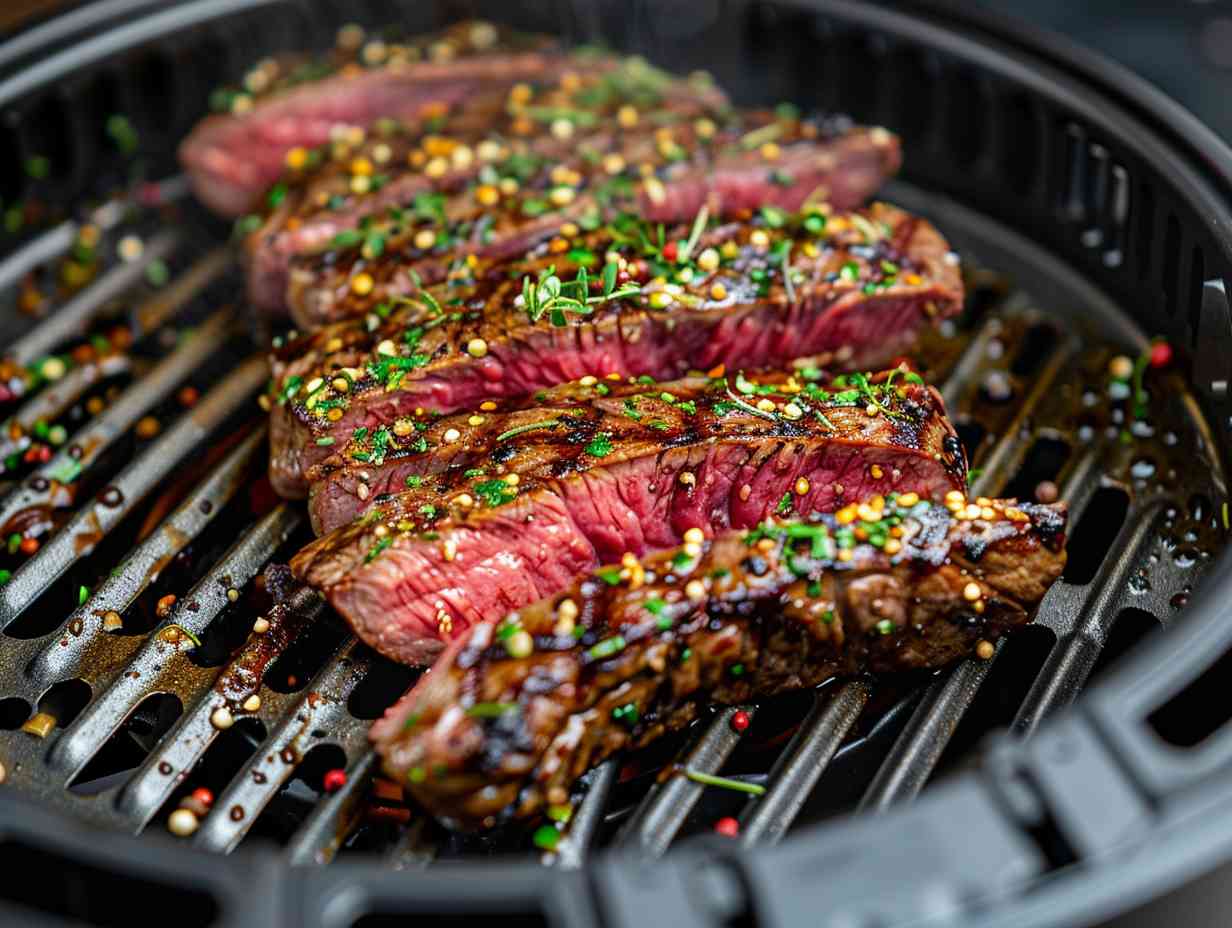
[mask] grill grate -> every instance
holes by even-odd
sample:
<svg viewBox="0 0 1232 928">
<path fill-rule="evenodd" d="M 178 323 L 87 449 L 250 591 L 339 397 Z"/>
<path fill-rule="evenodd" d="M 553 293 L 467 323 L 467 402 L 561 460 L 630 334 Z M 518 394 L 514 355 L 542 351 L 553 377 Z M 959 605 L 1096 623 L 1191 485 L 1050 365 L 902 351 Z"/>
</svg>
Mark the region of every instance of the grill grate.
<svg viewBox="0 0 1232 928">
<path fill-rule="evenodd" d="M 24 717 L 0 734 L 0 758 L 11 786 L 95 824 L 135 833 L 162 821 L 194 785 L 212 783 L 218 798 L 191 841 L 199 848 L 229 853 L 251 836 L 279 837 L 292 863 L 326 863 L 348 850 L 377 848 L 397 867 L 428 866 L 435 857 L 528 846 L 524 833 L 481 841 L 450 841 L 412 809 L 369 804 L 376 764 L 352 697 L 383 661 L 339 630 L 327 607 L 309 590 L 272 610 L 254 582 L 263 568 L 307 537 L 303 507 L 276 502 L 260 490 L 266 428 L 253 400 L 267 373 L 229 300 L 240 283 L 230 253 L 178 231 L 149 236 L 139 259 L 106 270 L 9 345 L 15 362 L 33 364 L 120 313 L 138 349 L 83 365 L 25 401 L 8 422 L 0 450 L 18 451 L 34 422 L 62 418 L 99 384 L 129 382 L 107 409 L 75 429 L 69 444 L 0 497 L 0 523 L 37 510 L 52 530 L 0 591 L 0 706 L 25 705 Z M 1113 310 L 1045 304 L 976 264 L 969 317 L 928 341 L 921 356 L 970 442 L 978 495 L 1052 478 L 1071 507 L 1072 524 L 1108 546 L 1091 579 L 1059 582 L 1040 607 L 1039 623 L 1057 636 L 1040 673 L 1004 722 L 1023 737 L 1075 696 L 1089 675 L 1122 610 L 1131 605 L 1165 622 L 1192 588 L 1214 547 L 1210 499 L 1223 498 L 1223 478 L 1193 399 L 1179 387 L 1154 401 L 1151 422 L 1116 422 L 1099 401 L 1109 357 L 1119 349 L 1135 354 L 1146 344 Z M 991 661 L 968 661 L 896 701 L 866 680 L 824 688 L 794 717 L 785 746 L 757 754 L 758 770 L 738 773 L 768 787 L 737 810 L 745 845 L 776 843 L 798 819 L 818 817 L 811 803 L 846 754 L 883 752 L 857 806 L 867 810 L 910 799 L 964 747 L 959 724 L 982 726 L 981 697 L 1013 646 L 1001 646 Z M 567 836 L 546 862 L 579 867 L 591 848 L 610 842 L 656 856 L 712 819 L 706 787 L 683 777 L 668 777 L 630 805 L 617 758 L 593 771 Z M 749 760 L 727 708 L 684 738 L 681 763 L 710 774 Z M 71 223 L 43 235 L 0 266 L 0 282 L 11 291 L 26 274 L 69 250 L 79 228 Z M 203 386 L 201 400 L 156 438 L 132 452 L 134 427 L 189 381 Z M 152 210 L 108 205 L 92 218 L 109 243 L 154 227 Z M 961 211 L 926 206 L 958 242 L 980 255 L 979 227 Z M 88 774 L 116 737 L 137 743 L 142 756 L 99 778 Z M 84 564 L 102 561 L 115 569 L 75 608 L 63 608 Z M 348 782 L 334 793 L 323 793 L 314 772 L 318 749 L 346 763 Z M 1087 526 L 1101 493 L 1123 493 L 1129 504 L 1120 526 Z M 1063 451 L 1059 473 L 1034 474 L 1029 450 L 1042 439 Z M 155 261 L 178 265 L 174 278 L 156 290 L 143 284 L 145 271 Z M 99 492 L 82 506 L 66 503 L 64 484 L 76 476 Z M 231 727 L 217 723 L 224 696 L 236 702 L 258 697 Z M 1047 260 L 1033 257 L 1030 274 L 998 252 L 989 263 L 1031 280 Z M 151 721 L 153 700 L 166 697 L 183 710 L 177 718 Z M 148 622 L 139 617 L 170 591 L 180 598 Z M 112 613 L 134 620 L 131 634 L 103 630 Z M 989 395 L 993 380 L 1013 389 L 1008 403 Z M 33 633 L 15 633 L 35 614 L 46 617 Z M 271 624 L 262 636 L 245 634 L 259 616 Z M 67 699 L 70 681 L 83 681 L 87 696 Z M 910 187 L 891 197 L 919 209 Z M 172 200 L 184 187 L 173 180 L 160 188 Z M 211 443 L 223 450 L 194 473 Z M 1127 445 L 1119 436 L 1131 426 L 1143 433 Z M 193 337 L 163 339 L 189 323 Z M 186 571 L 175 568 L 191 552 L 199 562 Z M 1155 474 L 1140 477 L 1145 454 Z"/>
</svg>

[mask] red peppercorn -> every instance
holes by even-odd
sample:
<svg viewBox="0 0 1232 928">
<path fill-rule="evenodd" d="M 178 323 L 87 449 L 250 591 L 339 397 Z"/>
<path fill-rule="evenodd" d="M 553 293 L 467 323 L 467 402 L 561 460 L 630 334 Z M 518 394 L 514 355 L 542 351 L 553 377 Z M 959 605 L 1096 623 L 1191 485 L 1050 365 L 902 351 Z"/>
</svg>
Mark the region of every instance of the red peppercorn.
<svg viewBox="0 0 1232 928">
<path fill-rule="evenodd" d="M 1170 364 L 1173 354 L 1171 346 L 1166 342 L 1160 341 L 1154 343 L 1151 348 L 1149 358 L 1150 365 L 1155 368 L 1163 368 Z"/>
<path fill-rule="evenodd" d="M 191 796 L 196 801 L 207 808 L 212 807 L 214 800 L 214 796 L 211 790 L 205 787 L 199 787 L 192 792 Z"/>
<path fill-rule="evenodd" d="M 323 784 L 325 791 L 331 793 L 336 792 L 342 788 L 347 783 L 347 776 L 344 770 L 337 768 L 326 772 L 323 779 Z"/>
<path fill-rule="evenodd" d="M 733 817 L 728 816 L 719 819 L 714 826 L 714 831 L 719 834 L 729 837 L 736 837 L 739 833 L 739 822 Z"/>
<path fill-rule="evenodd" d="M 678 247 L 676 241 L 670 241 L 662 248 L 662 255 L 665 260 L 671 262 L 676 262 L 678 255 Z"/>
<path fill-rule="evenodd" d="M 738 733 L 742 733 L 748 729 L 751 721 L 747 711 L 741 710 L 734 713 L 730 720 L 730 725 L 733 730 Z"/>
<path fill-rule="evenodd" d="M 40 544 L 38 538 L 27 537 L 22 539 L 19 546 L 20 551 L 27 556 L 35 554 L 39 550 Z"/>
</svg>

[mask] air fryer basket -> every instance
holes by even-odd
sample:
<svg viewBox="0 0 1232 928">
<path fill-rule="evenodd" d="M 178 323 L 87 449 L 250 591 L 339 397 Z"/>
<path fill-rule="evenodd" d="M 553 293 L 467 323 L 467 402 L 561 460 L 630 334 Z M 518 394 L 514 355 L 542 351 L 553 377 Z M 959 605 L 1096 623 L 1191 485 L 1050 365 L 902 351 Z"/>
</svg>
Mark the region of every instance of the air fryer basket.
<svg viewBox="0 0 1232 928">
<path fill-rule="evenodd" d="M 1232 320 L 1225 283 L 1232 268 L 1232 153 L 1208 131 L 1142 82 L 1054 37 L 940 4 L 873 6 L 834 0 L 521 3 L 314 2 L 310 0 L 102 0 L 27 31 L 0 48 L 0 200 L 38 228 L 10 233 L 0 265 L 0 287 L 13 305 L 29 273 L 68 254 L 87 220 L 100 230 L 100 255 L 128 236 L 129 261 L 104 261 L 98 276 L 35 324 L 13 312 L 0 322 L 8 361 L 35 363 L 113 310 L 136 339 L 134 352 L 97 356 L 18 408 L 19 421 L 70 416 L 71 442 L 0 495 L 0 523 L 40 512 L 49 474 L 84 466 L 81 506 L 0 589 L 0 857 L 10 878 L 0 892 L 0 921 L 66 916 L 101 924 L 140 923 L 152 911 L 187 925 L 377 926 L 418 918 L 499 916 L 534 925 L 1076 925 L 1097 923 L 1232 862 L 1232 741 L 1225 681 L 1232 638 L 1226 475 L 1232 425 Z M 686 780 L 619 783 L 615 761 L 595 770 L 558 855 L 541 861 L 518 835 L 449 843 L 426 822 L 375 826 L 358 821 L 374 765 L 364 737 L 373 704 L 410 679 L 348 639 L 309 595 L 285 623 L 284 652 L 240 645 L 256 614 L 255 575 L 305 538 L 303 508 L 270 500 L 257 483 L 265 432 L 253 399 L 266 378 L 256 328 L 244 314 L 227 229 L 188 202 L 173 151 L 216 87 L 273 50 L 323 47 L 346 22 L 427 30 L 469 14 L 635 52 L 680 72 L 705 67 L 743 104 L 787 101 L 889 127 L 904 136 L 905 170 L 885 196 L 934 219 L 964 256 L 972 298 L 964 321 L 923 347 L 979 471 L 976 493 L 1030 492 L 1038 479 L 1054 479 L 1072 510 L 1071 568 L 1041 606 L 1039 627 L 904 694 L 862 681 L 837 684 L 785 708 L 756 707 L 755 727 L 792 714 L 790 741 L 749 756 L 721 711 L 676 746 L 701 770 L 731 769 L 769 787 L 747 805 Z M 1144 352 L 1152 335 L 1174 347 L 1172 371 L 1153 376 L 1150 422 L 1102 419 L 1095 402 L 1111 354 Z M 260 708 L 221 737 L 209 723 L 214 685 L 241 665 L 264 672 Z M 161 822 L 199 775 L 204 753 L 218 800 L 191 841 L 164 836 Z M 697 834 L 720 813 L 740 816 L 739 840 Z M 325 794 L 321 771 L 345 765 L 347 785 Z M 1014 385 L 1011 403 L 990 401 L 989 376 Z M 116 150 L 126 125 L 140 141 L 138 162 Z M 101 631 L 107 612 L 125 613 L 124 634 Z M 119 387 L 77 421 L 71 409 Z M 189 654 L 180 628 L 204 640 Z M 1 460 L 17 447 L 5 428 Z"/>
</svg>

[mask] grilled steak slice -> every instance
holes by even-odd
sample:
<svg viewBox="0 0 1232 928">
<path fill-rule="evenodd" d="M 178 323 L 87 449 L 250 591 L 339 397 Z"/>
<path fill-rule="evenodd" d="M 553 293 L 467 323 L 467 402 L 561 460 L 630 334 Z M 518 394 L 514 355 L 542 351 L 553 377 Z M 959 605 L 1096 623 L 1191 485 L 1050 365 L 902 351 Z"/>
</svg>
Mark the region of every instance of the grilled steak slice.
<svg viewBox="0 0 1232 928">
<path fill-rule="evenodd" d="M 280 494 L 295 497 L 306 494 L 305 473 L 360 428 L 389 427 L 420 409 L 445 413 L 476 406 L 485 400 L 522 395 L 590 375 L 670 379 L 695 369 L 773 366 L 799 356 L 816 356 L 819 364 L 852 368 L 872 365 L 906 348 L 923 325 L 959 311 L 962 295 L 961 277 L 944 240 L 928 223 L 880 203 L 867 211 L 831 216 L 813 213 L 787 221 L 782 213 L 763 210 L 751 224 L 710 229 L 695 241 L 689 227 L 678 227 L 660 239 L 657 227 L 637 219 L 565 239 L 521 262 L 477 268 L 476 277 L 430 288 L 392 308 L 288 342 L 274 356 L 277 401 L 272 414 L 271 479 Z M 595 265 L 602 254 L 609 263 L 583 278 L 579 262 Z M 590 302 L 580 305 L 583 287 Z"/>
<path fill-rule="evenodd" d="M 312 148 L 331 141 L 331 130 L 353 126 L 364 128 L 381 118 L 414 119 L 430 115 L 486 89 L 554 75 L 561 60 L 544 37 L 523 36 L 499 30 L 485 22 L 466 22 L 434 35 L 418 37 L 404 44 L 371 43 L 363 48 L 343 48 L 322 60 L 267 60 L 248 73 L 245 90 L 217 94 L 225 110 L 200 122 L 180 146 L 180 159 L 200 200 L 224 215 L 241 215 L 282 173 L 288 152 L 297 147 Z"/>
<path fill-rule="evenodd" d="M 615 382 L 588 377 L 586 381 L 436 419 L 400 418 L 392 428 L 360 429 L 308 474 L 311 484 L 309 510 L 318 536 L 351 522 L 364 511 L 411 486 L 446 497 L 462 491 L 478 497 L 516 493 L 500 481 L 516 473 L 521 484 L 580 473 L 594 466 L 611 468 L 680 443 L 722 441 L 737 433 L 747 440 L 769 435 L 801 436 L 820 429 L 839 462 L 852 456 L 883 464 L 883 478 L 870 480 L 870 492 L 897 490 L 899 480 L 917 481 L 921 475 L 903 461 L 940 450 L 945 458 L 962 460 L 957 453 L 940 399 L 911 373 L 854 374 L 820 384 L 821 371 L 807 368 L 802 372 L 749 375 L 738 373 L 665 382 Z M 829 509 L 833 482 L 843 482 L 849 499 L 865 481 L 846 469 L 802 502 Z M 875 407 L 883 393 L 905 411 Z M 884 446 L 885 455 L 872 450 Z"/>
<path fill-rule="evenodd" d="M 938 500 L 965 487 L 965 457 L 936 392 L 921 384 L 871 383 L 859 376 L 858 386 L 826 399 L 737 379 L 737 388 L 674 393 L 601 398 L 572 409 L 528 410 L 507 417 L 504 432 L 488 437 L 481 424 L 469 429 L 465 446 L 458 426 L 422 433 L 446 446 L 441 456 L 458 455 L 452 468 L 368 510 L 363 518 L 312 543 L 291 561 L 296 577 L 322 591 L 363 640 L 394 659 L 422 663 L 454 635 L 551 594 L 600 564 L 676 545 L 690 528 L 709 533 L 752 526 L 774 513 L 830 511 L 867 494 L 896 490 Z"/>
<path fill-rule="evenodd" d="M 481 625 L 453 643 L 427 676 L 371 729 L 387 774 L 402 784 L 428 809 L 456 826 L 485 826 L 568 802 L 569 790 L 584 772 L 615 751 L 640 746 L 690 721 L 710 703 L 739 703 L 849 675 L 941 667 L 1023 623 L 1064 567 L 1065 508 L 980 499 L 970 520 L 964 500 L 947 507 L 894 495 L 809 520 L 766 523 L 748 534 L 730 533 L 623 567 L 606 567 L 560 593 L 511 614 L 499 626 Z"/>
<path fill-rule="evenodd" d="M 473 224 L 501 197 L 507 200 L 521 190 L 529 211 L 552 206 L 546 190 L 533 190 L 536 201 L 523 188 L 547 184 L 552 166 L 593 173 L 618 166 L 611 154 L 623 150 L 626 163 L 658 165 L 685 149 L 658 142 L 653 133 L 665 131 L 658 120 L 669 118 L 712 138 L 729 107 L 723 94 L 707 80 L 674 78 L 635 58 L 619 59 L 574 53 L 555 80 L 488 91 L 466 99 L 445 116 L 412 123 L 384 120 L 358 146 L 342 145 L 293 154 L 294 164 L 271 194 L 274 203 L 264 221 L 246 240 L 249 298 L 257 308 L 272 312 L 287 308 L 288 264 L 294 256 L 329 252 L 348 239 L 362 238 L 368 255 L 397 228 L 436 228 L 434 254 L 440 256 L 448 243 L 459 239 L 466 215 Z M 329 317 L 323 308 L 315 317 L 299 306 L 298 323 L 311 329 Z M 897 164 L 897 148 L 889 134 L 883 133 L 894 160 Z M 766 124 L 767 116 L 751 116 L 744 120 L 755 126 Z M 298 290 L 309 289 L 302 281 L 312 266 L 300 269 Z M 476 253 L 491 249 L 491 242 L 474 241 Z M 452 237 L 437 222 L 450 217 Z M 325 269 L 333 265 L 333 253 L 323 259 Z M 426 277 L 438 262 L 427 262 Z M 354 232 L 363 223 L 363 236 Z"/>
<path fill-rule="evenodd" d="M 566 223 L 592 228 L 626 210 L 654 222 L 689 222 L 705 204 L 712 216 L 732 217 L 761 206 L 796 212 L 808 198 L 823 199 L 836 208 L 852 208 L 865 201 L 899 165 L 898 140 L 882 129 L 850 129 L 839 133 L 811 123 L 756 113 L 731 117 L 720 130 L 708 116 L 678 126 L 607 131 L 581 142 L 562 142 L 549 134 L 526 154 L 518 150 L 448 198 L 419 195 L 418 209 L 399 210 L 335 237 L 323 251 L 293 258 L 285 298 L 296 324 L 307 330 L 362 312 L 394 296 L 411 294 L 419 283 L 437 283 L 469 255 L 499 259 L 517 256 L 556 236 Z M 319 222 L 296 229 L 298 240 L 325 227 Z M 423 183 L 423 172 L 407 169 L 407 183 Z M 778 138 L 749 149 L 745 139 Z"/>
</svg>

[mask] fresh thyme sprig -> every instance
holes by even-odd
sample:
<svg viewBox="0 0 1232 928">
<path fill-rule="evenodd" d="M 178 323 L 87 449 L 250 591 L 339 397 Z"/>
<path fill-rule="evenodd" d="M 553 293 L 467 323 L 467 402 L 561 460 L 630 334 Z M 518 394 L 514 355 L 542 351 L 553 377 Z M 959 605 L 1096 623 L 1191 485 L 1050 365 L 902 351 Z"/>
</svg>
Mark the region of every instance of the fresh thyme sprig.
<svg viewBox="0 0 1232 928">
<path fill-rule="evenodd" d="M 554 265 L 541 272 L 535 282 L 528 276 L 523 277 L 522 288 L 523 307 L 530 321 L 537 322 L 546 314 L 553 325 L 560 327 L 566 326 L 566 314 L 588 315 L 595 305 L 640 294 L 640 287 L 629 282 L 616 288 L 618 269 L 615 263 L 607 263 L 601 273 L 602 291 L 597 296 L 589 293 L 589 280 L 585 267 L 579 268 L 576 279 L 564 282 L 556 275 Z"/>
</svg>

